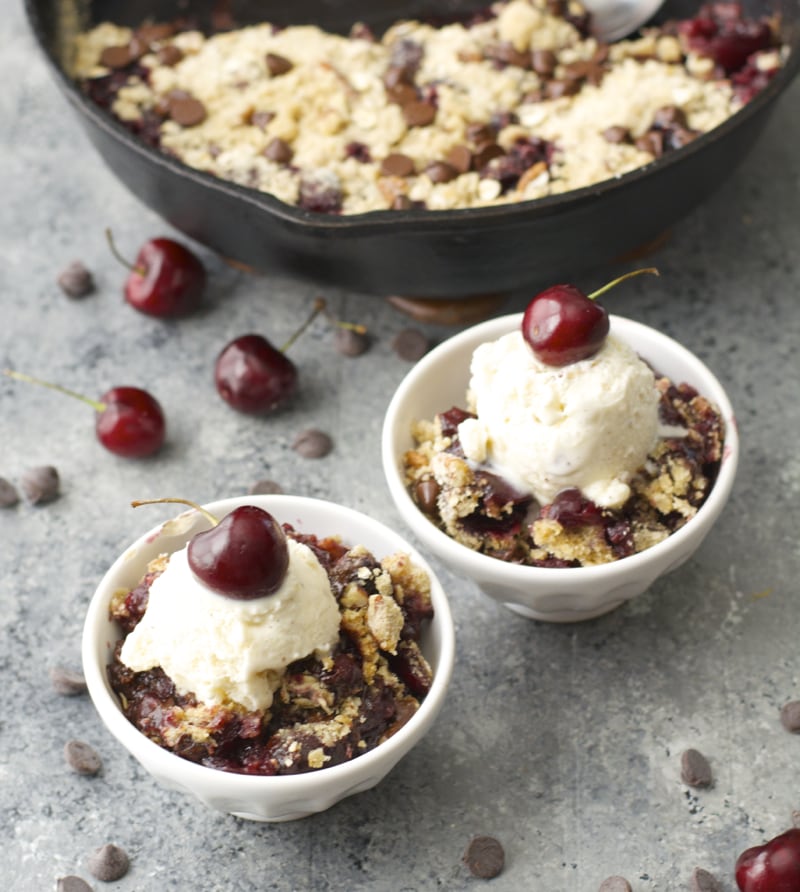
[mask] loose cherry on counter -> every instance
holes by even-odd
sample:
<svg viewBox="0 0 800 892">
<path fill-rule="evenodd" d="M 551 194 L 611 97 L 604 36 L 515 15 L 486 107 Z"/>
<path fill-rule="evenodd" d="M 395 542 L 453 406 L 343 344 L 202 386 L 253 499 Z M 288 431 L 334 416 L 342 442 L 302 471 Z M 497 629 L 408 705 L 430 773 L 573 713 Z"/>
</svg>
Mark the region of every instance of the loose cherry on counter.
<svg viewBox="0 0 800 892">
<path fill-rule="evenodd" d="M 609 330 L 608 314 L 604 307 L 594 302 L 596 298 L 627 279 L 645 273 L 659 274 L 656 268 L 646 268 L 632 271 L 615 279 L 588 296 L 572 284 L 556 284 L 542 291 L 531 300 L 524 312 L 521 329 L 524 338 L 540 361 L 548 365 L 559 367 L 591 357 L 602 347 Z"/>
<path fill-rule="evenodd" d="M 800 828 L 793 828 L 773 838 L 765 844 L 749 848 L 738 857 L 735 867 L 735 877 L 740 892 L 800 892 Z"/>
<path fill-rule="evenodd" d="M 289 556 L 285 533 L 275 518 L 265 510 L 253 505 L 239 506 L 220 520 L 196 503 L 179 497 L 132 501 L 133 506 L 171 502 L 189 505 L 204 515 L 212 524 L 211 529 L 194 534 L 187 547 L 188 563 L 193 574 L 206 586 L 219 594 L 235 600 L 249 600 L 274 594 L 282 584 L 288 570 Z"/>
<path fill-rule="evenodd" d="M 236 338 L 227 344 L 220 353 L 216 361 L 214 373 L 215 386 L 221 397 L 236 410 L 249 414 L 265 414 L 275 411 L 287 403 L 293 395 L 297 387 L 298 373 L 296 365 L 286 356 L 286 352 L 319 313 L 325 309 L 325 300 L 318 298 L 306 320 L 281 348 L 276 348 L 265 338 L 258 334 L 247 334 Z"/>
<path fill-rule="evenodd" d="M 165 439 L 166 423 L 163 411 L 157 400 L 146 391 L 135 387 L 114 387 L 104 393 L 99 400 L 94 400 L 64 387 L 14 370 L 4 369 L 3 374 L 14 379 L 43 386 L 80 400 L 93 408 L 96 414 L 95 428 L 97 439 L 109 451 L 125 458 L 141 458 L 150 456 L 159 450 Z"/>
<path fill-rule="evenodd" d="M 186 315 L 194 310 L 198 305 L 206 286 L 206 271 L 201 261 L 187 248 L 179 242 L 164 237 L 148 240 L 141 247 L 134 263 L 128 262 L 117 250 L 111 232 L 107 228 L 106 235 L 111 250 L 116 259 L 130 270 L 124 289 L 124 297 L 130 305 L 144 314 L 159 317 L 174 317 Z"/>
</svg>

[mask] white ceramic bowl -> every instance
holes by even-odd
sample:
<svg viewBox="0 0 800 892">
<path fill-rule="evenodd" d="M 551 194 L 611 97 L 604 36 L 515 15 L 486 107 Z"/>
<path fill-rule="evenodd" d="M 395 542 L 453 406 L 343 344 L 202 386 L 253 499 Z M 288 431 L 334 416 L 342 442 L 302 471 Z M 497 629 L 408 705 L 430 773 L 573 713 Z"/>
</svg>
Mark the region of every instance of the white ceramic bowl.
<svg viewBox="0 0 800 892">
<path fill-rule="evenodd" d="M 338 535 L 346 545 L 364 544 L 378 559 L 402 550 L 429 573 L 435 615 L 422 637 L 421 647 L 434 672 L 431 690 L 413 717 L 387 741 L 352 761 L 313 772 L 289 776 L 246 776 L 205 767 L 180 758 L 149 740 L 125 718 L 107 679 L 107 665 L 120 632 L 107 614 L 113 591 L 138 583 L 148 562 L 158 554 L 178 550 L 197 531 L 209 525 L 198 512 L 186 512 L 197 522 L 182 532 L 159 525 L 142 536 L 115 561 L 101 581 L 91 601 L 85 621 L 82 646 L 83 667 L 91 699 L 107 728 L 156 780 L 168 788 L 191 794 L 212 808 L 247 819 L 272 822 L 294 820 L 326 809 L 346 797 L 369 789 L 379 783 L 405 754 L 427 733 L 441 709 L 452 674 L 454 659 L 454 629 L 448 602 L 439 581 L 424 558 L 397 533 L 359 512 L 325 501 L 285 495 L 269 495 L 227 499 L 204 506 L 218 518 L 242 504 L 256 504 L 273 514 L 279 521 L 291 523 L 298 531 L 323 536 Z M 142 510 L 170 509 L 165 505 Z"/>
<path fill-rule="evenodd" d="M 654 367 L 677 383 L 688 382 L 719 407 L 726 426 L 725 448 L 719 475 L 707 500 L 693 519 L 663 542 L 643 552 L 606 565 L 575 568 L 539 568 L 510 564 L 474 551 L 447 536 L 416 505 L 404 485 L 402 455 L 414 445 L 411 434 L 412 422 L 429 418 L 454 406 L 464 407 L 472 353 L 477 346 L 518 328 L 523 314 L 514 314 L 485 321 L 446 340 L 421 359 L 404 378 L 387 408 L 382 435 L 382 460 L 388 487 L 400 513 L 421 543 L 456 573 L 474 580 L 486 594 L 528 618 L 558 622 L 585 620 L 607 612 L 646 590 L 658 577 L 677 568 L 693 554 L 715 522 L 729 497 L 736 471 L 739 446 L 736 422 L 730 402 L 718 380 L 696 356 L 667 336 L 638 322 L 611 315 L 611 331 L 628 343 Z"/>
</svg>

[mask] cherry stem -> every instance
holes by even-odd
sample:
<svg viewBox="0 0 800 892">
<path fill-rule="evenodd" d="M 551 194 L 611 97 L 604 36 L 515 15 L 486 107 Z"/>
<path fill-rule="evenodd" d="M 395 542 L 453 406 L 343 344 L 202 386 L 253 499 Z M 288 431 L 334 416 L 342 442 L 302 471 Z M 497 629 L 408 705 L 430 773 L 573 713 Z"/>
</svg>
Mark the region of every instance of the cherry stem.
<svg viewBox="0 0 800 892">
<path fill-rule="evenodd" d="M 51 382 L 34 377 L 24 373 L 9 369 L 3 369 L 3 374 L 14 379 L 34 384 L 54 390 L 66 395 L 77 399 L 92 407 L 96 412 L 101 413 L 105 411 L 107 407 L 105 403 L 88 398 L 84 395 L 62 386 Z"/>
<path fill-rule="evenodd" d="M 327 307 L 324 298 L 318 297 L 315 301 L 311 312 L 306 320 L 284 344 L 280 349 L 280 352 L 285 353 L 307 328 L 316 317 L 321 312 Z"/>
<path fill-rule="evenodd" d="M 333 324 L 341 328 L 351 330 L 358 334 L 366 334 L 367 328 L 363 324 L 350 322 L 339 319 L 336 317 L 326 309 L 325 311 L 326 315 L 331 322 Z"/>
<path fill-rule="evenodd" d="M 111 252 L 115 259 L 129 270 L 141 276 L 145 275 L 147 269 L 134 265 L 122 255 L 117 248 L 110 228 L 105 228 L 105 235 Z"/>
<path fill-rule="evenodd" d="M 660 274 L 657 268 L 652 267 L 648 268 L 643 268 L 631 271 L 615 279 L 588 295 L 588 299 L 593 300 L 617 285 L 626 280 L 642 274 L 647 273 L 659 276 Z"/>
<path fill-rule="evenodd" d="M 135 508 L 143 505 L 167 503 L 176 503 L 186 505 L 194 509 L 206 517 L 213 526 L 219 525 L 219 519 L 197 503 L 183 498 L 175 497 L 164 497 L 153 499 L 135 500 L 131 502 L 131 506 Z"/>
</svg>

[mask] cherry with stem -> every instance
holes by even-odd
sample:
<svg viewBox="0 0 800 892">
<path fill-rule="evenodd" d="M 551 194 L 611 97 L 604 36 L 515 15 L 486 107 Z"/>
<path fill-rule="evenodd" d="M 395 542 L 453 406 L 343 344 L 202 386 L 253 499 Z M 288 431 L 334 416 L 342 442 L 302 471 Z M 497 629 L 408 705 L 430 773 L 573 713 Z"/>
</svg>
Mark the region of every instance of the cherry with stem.
<svg viewBox="0 0 800 892">
<path fill-rule="evenodd" d="M 97 401 L 68 388 L 15 370 L 4 369 L 3 374 L 13 379 L 46 387 L 81 401 L 90 406 L 96 413 L 95 431 L 98 440 L 108 451 L 125 458 L 143 458 L 155 454 L 164 443 L 166 432 L 166 423 L 163 411 L 157 400 L 146 391 L 135 387 L 114 387 L 105 392 Z"/>
</svg>

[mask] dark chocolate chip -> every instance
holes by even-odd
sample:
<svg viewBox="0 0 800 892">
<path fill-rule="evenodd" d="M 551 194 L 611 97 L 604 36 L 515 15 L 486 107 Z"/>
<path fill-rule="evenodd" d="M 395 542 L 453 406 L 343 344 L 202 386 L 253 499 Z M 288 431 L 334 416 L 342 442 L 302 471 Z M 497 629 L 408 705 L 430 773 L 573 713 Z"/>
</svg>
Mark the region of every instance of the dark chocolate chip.
<svg viewBox="0 0 800 892">
<path fill-rule="evenodd" d="M 682 753 L 681 758 L 681 778 L 685 784 L 694 787 L 707 787 L 711 785 L 712 781 L 712 774 L 711 767 L 705 756 L 695 749 L 689 748 Z"/>
<path fill-rule="evenodd" d="M 58 497 L 59 493 L 60 480 L 57 470 L 52 466 L 37 466 L 25 470 L 20 477 L 20 487 L 26 499 L 32 504 L 42 504 L 52 501 Z"/>
<path fill-rule="evenodd" d="M 537 49 L 532 52 L 531 60 L 533 70 L 540 75 L 547 76 L 551 75 L 557 66 L 557 57 L 551 50 L 541 49 Z"/>
<path fill-rule="evenodd" d="M 57 878 L 56 892 L 93 892 L 92 887 L 80 877 L 73 875 L 68 876 Z"/>
<path fill-rule="evenodd" d="M 384 73 L 383 78 L 383 84 L 387 91 L 392 91 L 402 85 L 413 87 L 413 72 L 403 67 L 393 66 L 389 66 Z"/>
<path fill-rule="evenodd" d="M 392 87 L 387 86 L 386 89 L 387 96 L 390 101 L 403 107 L 417 101 L 418 97 L 418 93 L 415 87 L 406 83 L 399 83 Z"/>
<path fill-rule="evenodd" d="M 505 153 L 501 146 L 496 143 L 492 142 L 482 146 L 474 156 L 474 168 L 479 171 L 488 165 L 494 158 L 502 157 Z"/>
<path fill-rule="evenodd" d="M 348 327 L 337 327 L 334 333 L 334 345 L 337 352 L 342 355 L 349 357 L 356 357 L 361 355 L 369 348 L 369 338 L 367 334 Z"/>
<path fill-rule="evenodd" d="M 81 261 L 75 260 L 67 265 L 58 276 L 57 282 L 63 292 L 70 298 L 80 298 L 86 296 L 94 291 L 94 281 L 91 273 Z"/>
<path fill-rule="evenodd" d="M 532 66 L 532 57 L 530 52 L 519 51 L 511 42 L 501 42 L 486 49 L 484 54 L 487 59 L 497 62 L 505 66 L 514 66 L 529 70 Z"/>
<path fill-rule="evenodd" d="M 284 491 L 281 485 L 275 481 L 270 479 L 262 479 L 253 483 L 250 487 L 248 492 L 252 495 L 278 494 L 282 494 Z"/>
<path fill-rule="evenodd" d="M 68 669 L 60 666 L 50 668 L 49 673 L 53 687 L 57 693 L 63 696 L 75 696 L 80 695 L 86 692 L 87 687 L 84 675 L 80 672 Z"/>
<path fill-rule="evenodd" d="M 175 34 L 175 27 L 172 23 L 166 22 L 164 23 L 155 23 L 142 25 L 135 30 L 134 37 L 139 41 L 149 47 L 152 43 L 158 43 L 168 39 Z"/>
<path fill-rule="evenodd" d="M 276 77 L 285 74 L 293 68 L 293 63 L 287 58 L 275 53 L 267 53 L 266 58 L 267 69 L 271 77 Z"/>
<path fill-rule="evenodd" d="M 6 479 L 0 476 L 0 508 L 9 508 L 18 504 L 20 498 L 17 489 Z"/>
<path fill-rule="evenodd" d="M 580 81 L 575 79 L 565 79 L 563 80 L 553 80 L 548 82 L 545 87 L 545 94 L 548 99 L 555 99 L 574 95 L 580 91 Z"/>
<path fill-rule="evenodd" d="M 612 144 L 617 144 L 630 143 L 631 139 L 629 130 L 622 126 L 614 125 L 605 129 L 602 133 L 602 135 L 606 141 Z"/>
<path fill-rule="evenodd" d="M 447 162 L 441 161 L 435 161 L 425 167 L 424 172 L 433 183 L 440 184 L 446 183 L 451 181 L 459 176 L 459 170 Z"/>
<path fill-rule="evenodd" d="M 127 873 L 129 868 L 129 857 L 123 849 L 113 844 L 106 844 L 89 856 L 88 865 L 90 871 L 96 878 L 106 882 L 111 882 L 119 879 Z"/>
<path fill-rule="evenodd" d="M 667 106 L 659 109 L 655 112 L 653 120 L 653 126 L 666 129 L 670 129 L 677 126 L 684 127 L 688 126 L 685 114 L 682 109 L 676 106 Z"/>
<path fill-rule="evenodd" d="M 400 153 L 391 153 L 385 157 L 381 163 L 381 173 L 386 176 L 406 177 L 412 175 L 415 169 L 414 161 L 407 155 Z"/>
<path fill-rule="evenodd" d="M 800 700 L 785 703 L 780 712 L 781 723 L 786 730 L 792 733 L 800 733 Z"/>
<path fill-rule="evenodd" d="M 167 67 L 172 67 L 179 63 L 184 58 L 184 54 L 179 47 L 173 44 L 168 44 L 157 49 L 157 57 L 160 64 Z"/>
<path fill-rule="evenodd" d="M 424 356 L 430 348 L 430 342 L 426 335 L 418 329 L 414 328 L 405 328 L 397 333 L 392 340 L 391 344 L 392 348 L 400 358 L 411 362 L 415 362 Z"/>
<path fill-rule="evenodd" d="M 262 130 L 265 130 L 267 126 L 275 117 L 275 113 L 270 111 L 252 111 L 246 118 L 245 122 Z"/>
<path fill-rule="evenodd" d="M 409 197 L 405 195 L 396 195 L 392 201 L 391 210 L 408 210 L 413 207 L 413 203 Z"/>
<path fill-rule="evenodd" d="M 269 142 L 264 151 L 265 157 L 274 162 L 280 164 L 288 164 L 293 158 L 293 151 L 289 144 L 279 137 L 275 137 Z"/>
<path fill-rule="evenodd" d="M 78 740 L 69 740 L 64 747 L 64 756 L 70 768 L 78 774 L 86 776 L 93 776 L 98 774 L 102 767 L 102 761 L 95 749 L 85 742 Z"/>
<path fill-rule="evenodd" d="M 472 153 L 466 145 L 457 145 L 449 150 L 446 161 L 461 174 L 469 172 L 472 165 Z"/>
<path fill-rule="evenodd" d="M 127 67 L 135 58 L 128 45 L 117 45 L 105 47 L 100 54 L 100 64 L 111 69 L 119 69 Z"/>
<path fill-rule="evenodd" d="M 196 126 L 204 121 L 207 113 L 204 104 L 199 100 L 188 94 L 177 92 L 169 97 L 167 110 L 170 117 L 174 122 L 185 128 Z"/>
<path fill-rule="evenodd" d="M 485 879 L 490 879 L 500 874 L 504 868 L 505 856 L 503 846 L 498 840 L 490 836 L 481 835 L 473 838 L 467 846 L 462 859 L 473 876 Z"/>
<path fill-rule="evenodd" d="M 415 127 L 428 126 L 435 120 L 436 114 L 436 109 L 434 105 L 427 101 L 416 100 L 403 105 L 402 109 L 404 118 L 409 127 Z"/>
<path fill-rule="evenodd" d="M 652 155 L 656 158 L 660 157 L 664 151 L 664 136 L 663 132 L 656 130 L 650 130 L 635 140 L 635 144 L 637 148 Z"/>
<path fill-rule="evenodd" d="M 295 438 L 292 445 L 293 449 L 304 458 L 314 459 L 323 457 L 330 453 L 333 447 L 333 442 L 328 434 L 318 429 L 307 429 L 299 433 Z"/>
<path fill-rule="evenodd" d="M 466 133 L 468 140 L 478 147 L 482 146 L 489 143 L 493 143 L 495 138 L 495 133 L 487 124 L 479 123 L 472 123 L 467 126 Z"/>
<path fill-rule="evenodd" d="M 439 485 L 435 479 L 431 478 L 427 478 L 417 482 L 414 489 L 417 502 L 422 511 L 430 515 L 436 515 L 438 506 L 437 502 L 440 489 Z"/>
<path fill-rule="evenodd" d="M 599 887 L 598 892 L 632 892 L 632 888 L 627 880 L 620 876 L 611 876 L 604 880 Z"/>
<path fill-rule="evenodd" d="M 695 868 L 690 879 L 690 886 L 691 892 L 723 892 L 723 887 L 714 876 L 703 868 Z"/>
</svg>

